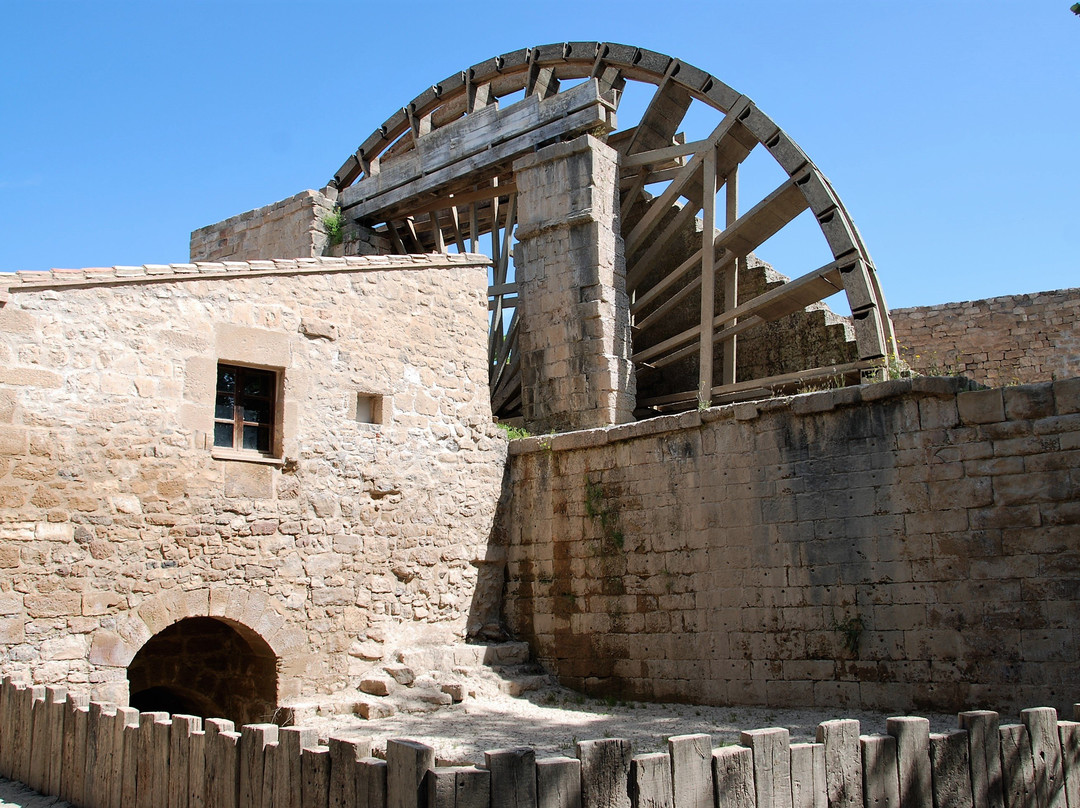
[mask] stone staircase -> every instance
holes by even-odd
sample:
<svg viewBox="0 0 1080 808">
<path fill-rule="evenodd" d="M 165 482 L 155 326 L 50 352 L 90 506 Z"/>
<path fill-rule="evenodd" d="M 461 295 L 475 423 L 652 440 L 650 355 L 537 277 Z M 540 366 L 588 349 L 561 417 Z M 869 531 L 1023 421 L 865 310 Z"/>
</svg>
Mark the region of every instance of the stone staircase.
<svg viewBox="0 0 1080 808">
<path fill-rule="evenodd" d="M 557 681 L 537 664 L 529 661 L 529 644 L 522 642 L 439 645 L 400 649 L 392 654 L 393 662 L 377 664 L 359 678 L 355 690 L 342 691 L 324 699 L 294 705 L 290 708 L 296 725 L 316 716 L 355 714 L 371 720 L 393 716 L 398 713 L 417 713 L 428 712 L 469 700 L 503 694 L 514 696 L 556 685 Z"/>
</svg>

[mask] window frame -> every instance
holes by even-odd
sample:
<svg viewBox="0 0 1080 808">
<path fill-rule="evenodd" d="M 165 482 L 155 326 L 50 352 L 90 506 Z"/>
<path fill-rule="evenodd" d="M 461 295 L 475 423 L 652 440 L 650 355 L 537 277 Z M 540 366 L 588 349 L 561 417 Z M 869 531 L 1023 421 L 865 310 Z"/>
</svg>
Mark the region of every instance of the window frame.
<svg viewBox="0 0 1080 808">
<path fill-rule="evenodd" d="M 283 373 L 281 369 L 218 359 L 215 365 L 212 446 L 212 456 L 222 459 L 240 459 L 267 462 L 281 462 L 281 387 L 283 380 Z M 269 447 L 265 450 L 244 447 L 244 427 L 269 430 Z M 270 394 L 264 396 L 245 395 L 242 391 L 247 374 L 266 375 Z M 248 420 L 244 418 L 245 400 L 254 399 L 268 408 L 267 420 L 261 421 Z M 218 418 L 218 398 L 222 395 L 233 395 L 232 406 L 233 418 Z M 232 445 L 217 444 L 217 428 L 218 424 L 229 424 L 232 430 Z M 231 370 L 236 374 L 232 392 L 219 388 L 222 369 Z"/>
</svg>

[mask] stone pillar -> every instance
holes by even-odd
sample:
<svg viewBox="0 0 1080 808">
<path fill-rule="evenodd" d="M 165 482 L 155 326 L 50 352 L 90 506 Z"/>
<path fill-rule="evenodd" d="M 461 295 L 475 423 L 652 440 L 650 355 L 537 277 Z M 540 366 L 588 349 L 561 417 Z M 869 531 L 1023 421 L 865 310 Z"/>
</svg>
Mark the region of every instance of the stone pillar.
<svg viewBox="0 0 1080 808">
<path fill-rule="evenodd" d="M 569 142 L 548 146 L 513 163 L 518 190 L 517 239 L 514 260 L 520 310 L 519 347 L 521 353 L 522 405 L 525 424 L 533 432 L 563 431 L 598 427 L 633 421 L 635 382 L 630 353 L 629 305 L 625 287 L 625 263 L 619 220 L 617 151 L 588 134 Z"/>
</svg>

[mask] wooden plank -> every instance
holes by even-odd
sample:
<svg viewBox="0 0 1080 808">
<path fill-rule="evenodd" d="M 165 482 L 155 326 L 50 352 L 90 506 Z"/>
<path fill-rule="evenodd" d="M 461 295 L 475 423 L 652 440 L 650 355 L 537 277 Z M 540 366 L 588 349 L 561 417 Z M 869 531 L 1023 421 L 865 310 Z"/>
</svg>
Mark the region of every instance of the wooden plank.
<svg viewBox="0 0 1080 808">
<path fill-rule="evenodd" d="M 84 694 L 69 694 L 67 699 L 65 721 L 65 740 L 63 750 L 63 762 L 64 770 L 61 781 L 62 798 L 75 805 L 81 805 L 85 798 L 86 766 L 86 748 L 88 721 L 88 700 Z"/>
<path fill-rule="evenodd" d="M 702 149 L 679 171 L 669 186 L 651 206 L 644 216 L 625 238 L 627 256 L 635 253 L 647 236 L 675 202 L 691 179 L 701 170 L 704 163 L 704 153 L 710 149 Z M 712 146 L 717 146 L 727 136 L 737 121 L 738 114 L 745 109 L 749 102 L 745 101 L 729 113 L 705 140 Z M 635 285 L 628 276 L 628 287 Z"/>
<path fill-rule="evenodd" d="M 581 760 L 565 757 L 558 757 L 536 761 L 537 781 L 537 808 L 581 808 Z"/>
<path fill-rule="evenodd" d="M 395 211 L 407 209 L 413 200 L 426 194 L 445 194 L 450 187 L 474 183 L 485 174 L 519 156 L 530 152 L 540 144 L 556 138 L 573 136 L 590 130 L 598 126 L 607 126 L 613 123 L 613 112 L 600 102 L 593 106 L 576 112 L 511 140 L 485 150 L 445 168 L 416 177 L 396 188 L 360 201 L 345 209 L 347 215 L 357 221 L 382 220 Z"/>
<path fill-rule="evenodd" d="M 715 792 L 715 808 L 756 808 L 756 799 L 752 750 L 743 746 L 726 746 L 713 750 L 712 763 Z"/>
<path fill-rule="evenodd" d="M 714 314 L 715 288 L 714 252 L 711 246 L 715 230 L 716 198 L 716 149 L 710 146 L 705 152 L 703 166 L 703 209 L 700 310 L 698 402 L 702 406 L 708 406 L 713 382 L 713 347 L 711 337 Z"/>
<path fill-rule="evenodd" d="M 675 804 L 673 794 L 671 757 L 665 753 L 651 753 L 635 756 L 631 759 L 630 776 L 630 795 L 632 808 L 674 808 Z M 710 806 L 711 804 L 711 787 L 710 789 Z"/>
<path fill-rule="evenodd" d="M 47 750 L 49 741 L 48 694 L 44 686 L 38 686 L 33 689 L 34 696 L 31 703 L 31 709 L 29 717 L 30 731 L 30 744 L 32 752 L 29 758 L 29 764 L 26 769 L 27 777 L 23 782 L 33 790 L 43 793 L 48 769 L 48 754 L 42 754 L 39 750 Z"/>
<path fill-rule="evenodd" d="M 1080 722 L 1063 720 L 1058 722 L 1058 726 L 1062 757 L 1062 762 L 1066 796 L 1066 801 L 1068 808 L 1080 808 Z"/>
<path fill-rule="evenodd" d="M 955 730 L 947 733 L 931 733 L 930 738 L 930 751 L 934 804 L 935 808 L 973 808 L 969 758 L 969 742 L 968 733 L 964 730 Z"/>
<path fill-rule="evenodd" d="M 356 765 L 356 782 L 357 808 L 384 808 L 387 804 L 387 765 L 385 761 L 372 757 L 359 760 Z"/>
<path fill-rule="evenodd" d="M 675 808 L 713 808 L 712 739 L 709 734 L 691 734 L 669 737 L 668 742 L 668 750 L 671 762 L 671 773 L 673 798 Z"/>
<path fill-rule="evenodd" d="M 207 805 L 206 794 L 206 731 L 194 731 L 189 735 L 188 742 L 189 765 L 188 772 L 188 802 L 189 808 L 203 808 Z"/>
<path fill-rule="evenodd" d="M 891 717 L 887 719 L 887 732 L 895 738 L 897 743 L 898 773 L 900 808 L 933 808 L 931 776 L 929 753 L 929 722 L 926 718 L 906 717 Z"/>
<path fill-rule="evenodd" d="M 753 758 L 756 805 L 760 808 L 792 808 L 792 797 L 790 777 L 790 735 L 788 730 L 783 728 L 767 728 L 741 732 L 740 743 L 752 750 Z"/>
<path fill-rule="evenodd" d="M 900 808 L 900 794 L 897 763 L 897 740 L 891 735 L 862 735 L 860 739 L 863 767 L 864 798 L 866 808 Z"/>
<path fill-rule="evenodd" d="M 1034 768 L 1027 728 L 1021 724 L 1000 725 L 999 732 L 1001 742 L 1002 784 L 1006 808 L 1036 808 L 1037 802 Z"/>
<path fill-rule="evenodd" d="M 330 756 L 329 749 L 323 745 L 304 749 L 301 757 L 302 781 L 301 797 L 304 808 L 327 808 L 329 797 L 330 771 Z"/>
<path fill-rule="evenodd" d="M 238 808 L 261 808 L 264 773 L 263 759 L 266 745 L 277 742 L 278 725 L 267 723 L 243 725 L 240 730 L 239 767 L 240 771 Z"/>
<path fill-rule="evenodd" d="M 419 177 L 437 174 L 455 166 L 459 166 L 482 153 L 519 140 L 584 110 L 611 107 L 600 95 L 595 81 L 588 81 L 548 100 L 532 96 L 501 110 L 494 104 L 417 139 L 414 151 L 390 161 L 383 158 L 380 173 L 344 189 L 341 200 L 342 208 L 346 209 L 381 196 L 409 184 Z"/>
<path fill-rule="evenodd" d="M 66 688 L 57 686 L 46 686 L 46 698 L 48 730 L 48 748 L 53 751 L 47 755 L 48 759 L 44 793 L 51 795 L 59 795 L 63 777 L 62 762 L 62 754 L 58 754 L 63 748 L 66 697 L 67 693 Z"/>
<path fill-rule="evenodd" d="M 135 808 L 164 808 L 167 804 L 167 786 L 168 780 L 167 769 L 159 770 L 160 752 L 158 748 L 161 738 L 160 727 L 169 721 L 169 714 L 165 712 L 141 712 L 136 735 L 135 762 L 136 798 L 134 804 Z M 168 737 L 166 728 L 165 741 L 166 768 L 168 751 Z"/>
<path fill-rule="evenodd" d="M 330 758 L 329 808 L 353 808 L 357 800 L 356 791 L 356 766 L 359 760 L 371 757 L 373 749 L 371 739 L 365 739 L 330 737 L 328 743 Z"/>
<path fill-rule="evenodd" d="M 696 154 L 711 145 L 707 139 L 673 145 L 628 155 L 620 159 L 620 168 L 625 169 L 643 166 L 649 166 L 667 162 L 676 158 Z"/>
<path fill-rule="evenodd" d="M 969 754 L 974 808 L 1003 808 L 999 721 L 998 713 L 990 711 L 968 711 L 959 713 L 959 726 L 969 732 Z"/>
<path fill-rule="evenodd" d="M 278 768 L 275 775 L 275 791 L 278 802 L 277 808 L 303 808 L 301 799 L 302 785 L 302 772 L 301 757 L 304 748 L 316 746 L 318 739 L 315 729 L 295 727 L 284 727 L 279 730 L 278 738 L 279 752 L 277 759 Z"/>
<path fill-rule="evenodd" d="M 1021 720 L 1028 730 L 1035 770 L 1036 795 L 1038 808 L 1066 808 L 1066 802 L 1056 710 L 1050 706 L 1021 710 Z"/>
<path fill-rule="evenodd" d="M 581 762 L 582 808 L 630 808 L 629 787 L 630 762 L 632 757 L 630 741 L 623 739 L 607 739 L 577 742 L 578 757 Z"/>
<path fill-rule="evenodd" d="M 714 329 L 729 321 L 742 320 L 739 331 L 744 331 L 755 323 L 749 320 L 753 315 L 759 318 L 756 322 L 778 319 L 841 290 L 840 267 L 846 264 L 847 260 L 833 262 L 754 298 L 746 303 L 718 314 L 713 321 Z M 700 332 L 700 325 L 690 328 L 661 342 L 635 353 L 633 357 L 634 362 L 650 362 L 670 351 L 695 339 Z M 714 342 L 722 338 L 714 333 Z"/>
<path fill-rule="evenodd" d="M 206 776 L 205 791 L 207 808 L 237 808 L 239 797 L 240 760 L 239 759 L 241 734 L 233 731 L 234 722 L 223 719 L 207 719 L 204 723 L 205 730 Z"/>
<path fill-rule="evenodd" d="M 824 745 L 816 743 L 800 743 L 791 745 L 791 775 L 793 808 L 828 808 L 828 803 L 825 782 Z"/>
<path fill-rule="evenodd" d="M 734 263 L 728 267 L 724 275 L 724 310 L 730 310 L 739 306 L 738 289 L 739 274 L 746 262 L 743 256 L 735 256 Z M 726 207 L 725 226 L 730 228 L 738 219 L 738 168 L 736 167 L 728 175 L 725 181 Z M 736 338 L 733 334 L 730 339 L 724 341 L 722 358 L 723 364 L 721 385 L 735 384 L 737 373 L 737 345 Z M 731 322 L 736 323 L 734 317 Z"/>
<path fill-rule="evenodd" d="M 168 774 L 168 808 L 190 808 L 190 771 L 194 764 L 191 758 L 191 749 L 190 738 L 193 732 L 201 731 L 202 721 L 200 717 L 189 715 L 177 714 L 172 717 L 172 729 L 170 737 L 170 752 Z"/>
<path fill-rule="evenodd" d="M 109 777 L 113 768 L 116 706 L 100 702 L 90 702 L 88 716 L 86 768 L 84 791 L 87 805 L 107 808 L 110 800 L 110 784 Z M 50 791 L 51 783 L 41 790 L 45 793 L 55 793 Z"/>
<path fill-rule="evenodd" d="M 277 787 L 276 776 L 279 766 L 280 748 L 278 742 L 274 741 L 265 745 L 263 749 L 262 764 L 263 769 L 260 808 L 275 808 L 277 801 L 275 796 Z"/>
<path fill-rule="evenodd" d="M 426 804 L 429 808 L 487 808 L 491 805 L 517 806 L 517 803 L 499 802 L 491 799 L 490 790 L 490 772 L 473 766 L 461 767 L 438 767 L 429 772 L 425 781 L 427 785 Z"/>
<path fill-rule="evenodd" d="M 387 743 L 386 759 L 387 763 L 387 808 L 423 808 L 427 792 L 424 781 L 428 771 L 434 769 L 435 765 L 434 749 L 418 742 L 402 739 L 389 739 Z"/>
<path fill-rule="evenodd" d="M 520 806 L 520 808 L 536 808 L 537 804 L 535 751 L 531 748 L 494 749 L 484 753 L 486 767 L 490 772 L 490 791 L 492 804 Z"/>
<path fill-rule="evenodd" d="M 826 789 L 828 796 L 829 808 L 863 808 L 863 795 L 859 740 L 859 722 L 855 720 L 835 720 L 819 723 L 817 730 L 817 741 L 825 746 Z"/>
<path fill-rule="evenodd" d="M 629 155 L 652 150 L 670 145 L 693 99 L 687 89 L 667 77 L 659 84 L 639 122 L 635 134 L 627 150 Z"/>
<path fill-rule="evenodd" d="M 134 741 L 140 717 L 138 709 L 127 707 L 117 707 L 113 718 L 112 735 L 113 755 L 110 770 L 102 773 L 108 780 L 109 785 L 108 798 L 104 804 L 105 808 L 123 808 L 134 803 L 125 801 L 125 792 L 133 797 L 135 792 L 135 771 L 133 758 L 129 760 L 127 756 L 134 753 Z"/>
</svg>

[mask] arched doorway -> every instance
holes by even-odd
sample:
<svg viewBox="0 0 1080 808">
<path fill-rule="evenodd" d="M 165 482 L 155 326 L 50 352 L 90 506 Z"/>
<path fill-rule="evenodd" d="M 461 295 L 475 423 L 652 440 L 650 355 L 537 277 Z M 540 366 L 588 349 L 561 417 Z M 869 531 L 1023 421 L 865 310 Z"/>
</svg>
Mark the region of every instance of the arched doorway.
<svg viewBox="0 0 1080 808">
<path fill-rule="evenodd" d="M 277 702 L 277 660 L 270 646 L 254 632 L 240 624 L 211 617 L 190 617 L 173 624 L 152 637 L 133 658 L 127 670 L 131 706 L 143 711 L 164 711 L 230 719 L 239 724 L 273 721 Z"/>
</svg>

